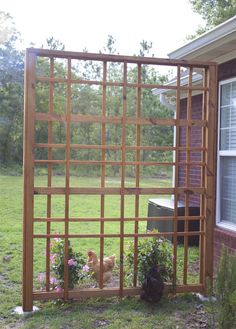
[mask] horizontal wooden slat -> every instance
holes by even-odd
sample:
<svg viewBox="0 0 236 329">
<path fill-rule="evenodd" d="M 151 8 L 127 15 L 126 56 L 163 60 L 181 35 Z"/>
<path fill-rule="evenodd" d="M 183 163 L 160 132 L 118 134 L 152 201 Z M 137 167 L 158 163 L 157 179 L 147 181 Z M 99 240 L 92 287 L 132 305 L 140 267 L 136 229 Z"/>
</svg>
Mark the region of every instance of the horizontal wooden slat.
<svg viewBox="0 0 236 329">
<path fill-rule="evenodd" d="M 117 145 L 88 145 L 82 144 L 84 145 L 80 144 L 72 144 L 69 146 L 73 149 L 87 149 L 104 150 L 121 150 L 121 146 Z"/>
<path fill-rule="evenodd" d="M 97 288 L 79 289 L 76 289 L 76 288 L 69 292 L 68 297 L 69 295 L 69 299 L 75 299 L 95 297 L 106 297 L 119 296 L 120 292 L 120 291 L 118 287 L 116 288 L 105 288 L 101 289 Z M 56 291 L 46 292 L 37 291 L 33 293 L 33 299 L 36 300 L 50 300 L 63 298 L 63 292 L 58 293 L 54 292 Z M 126 296 L 130 296 L 139 295 L 141 292 L 141 288 L 136 287 L 134 288 L 124 288 L 123 291 L 123 295 Z"/>
<path fill-rule="evenodd" d="M 177 218 L 173 216 L 166 216 L 164 217 L 143 217 L 133 218 L 127 217 L 129 218 L 124 218 L 123 220 L 128 222 L 131 221 L 153 221 L 157 222 L 159 221 L 163 221 L 178 220 L 176 221 L 185 220 L 189 221 L 198 220 L 205 220 L 205 216 L 178 216 Z M 100 218 L 102 217 L 95 218 L 91 218 L 88 217 L 84 218 L 67 218 L 68 222 L 102 222 L 100 221 L 109 222 L 119 222 L 121 218 Z M 34 222 L 64 222 L 66 218 L 33 218 Z"/>
<path fill-rule="evenodd" d="M 39 112 L 35 113 L 35 120 L 42 121 L 51 121 L 62 122 L 66 122 L 67 118 L 66 120 L 66 115 L 54 113 L 46 113 Z"/>
<path fill-rule="evenodd" d="M 103 149 L 112 150 L 121 150 L 121 146 L 117 145 L 93 145 L 75 144 L 71 144 L 70 147 L 74 149 L 88 149 L 105 150 Z M 173 146 L 126 146 L 127 151 L 128 150 L 140 150 L 159 151 L 175 151 L 177 148 Z M 65 144 L 45 143 L 35 143 L 33 148 L 65 148 Z M 178 149 L 180 151 L 190 151 L 194 152 L 201 151 L 206 151 L 206 147 L 191 147 L 179 146 Z"/>
<path fill-rule="evenodd" d="M 106 297 L 119 296 L 120 292 L 119 288 L 105 288 L 101 289 L 97 288 L 81 289 L 76 289 L 76 288 L 68 292 L 69 299 L 82 299 L 94 297 Z M 50 300 L 59 299 L 63 298 L 63 292 L 58 293 L 54 291 L 47 292 L 41 291 L 35 291 L 33 294 L 33 300 Z M 201 284 L 190 284 L 186 285 L 177 285 L 174 291 L 178 293 L 182 293 L 191 292 L 200 293 L 204 291 L 204 286 Z M 123 296 L 131 296 L 140 295 L 141 291 L 142 291 L 140 287 L 133 287 L 129 288 L 123 288 Z M 165 282 L 164 293 L 165 294 L 173 292 L 173 285 Z"/>
<path fill-rule="evenodd" d="M 150 162 L 144 161 L 146 162 L 140 161 L 141 162 L 133 161 L 129 161 L 125 162 L 119 161 L 113 161 L 105 160 L 107 161 L 97 160 L 69 160 L 70 165 L 71 164 L 84 165 L 115 165 L 120 166 L 124 164 L 126 166 L 130 166 L 130 165 L 134 166 L 138 165 L 139 166 L 174 166 L 176 162 L 160 162 L 148 161 Z M 35 165 L 36 164 L 63 164 L 67 161 L 63 160 L 57 160 L 41 159 L 39 160 L 34 160 Z M 194 167 L 198 166 L 201 167 L 205 167 L 206 163 L 196 161 L 194 162 L 179 162 L 179 166 L 189 166 Z"/>
<path fill-rule="evenodd" d="M 174 91 L 178 90 L 176 85 L 166 85 L 154 83 L 150 84 L 144 83 L 128 83 L 120 82 L 108 81 L 104 82 L 95 80 L 69 79 L 65 78 L 54 77 L 52 78 L 45 76 L 37 76 L 36 81 L 44 83 L 64 83 L 64 84 L 68 83 L 68 80 L 71 84 L 90 85 L 98 85 L 102 86 L 119 87 L 124 87 L 124 85 L 125 85 L 130 88 L 156 89 L 165 90 L 170 90 Z M 204 91 L 208 91 L 208 87 L 200 86 L 202 85 L 188 86 L 188 87 L 183 85 L 178 88 L 182 91 L 190 91 L 188 90 L 201 92 Z"/>
<path fill-rule="evenodd" d="M 33 163 L 38 164 L 65 164 L 66 162 L 66 160 L 48 160 L 50 159 L 42 160 L 44 159 L 38 160 L 37 159 L 33 161 L 35 162 Z"/>
<path fill-rule="evenodd" d="M 110 233 L 104 234 L 78 234 L 58 235 L 58 237 L 63 238 L 116 238 L 120 239 L 122 237 L 121 236 L 125 238 L 145 238 L 158 237 L 163 237 L 174 236 L 175 232 L 158 232 L 156 233 L 127 233 L 120 235 L 122 234 L 108 234 Z M 196 236 L 203 235 L 206 233 L 203 231 L 190 231 L 188 232 L 179 232 L 178 231 L 177 236 Z M 53 234 L 35 234 L 34 233 L 33 238 L 45 238 L 52 238 L 56 236 Z"/>
<path fill-rule="evenodd" d="M 34 148 L 65 148 L 66 146 L 66 144 L 61 144 L 57 143 L 59 144 L 53 143 L 35 143 L 34 146 Z"/>
<path fill-rule="evenodd" d="M 97 288 L 79 289 L 76 288 L 68 293 L 69 299 L 82 299 L 94 297 L 106 297 L 119 296 L 120 293 L 119 288 L 105 288 L 101 289 Z M 63 298 L 63 291 L 59 293 L 52 291 L 48 292 L 40 291 L 35 291 L 33 294 L 33 300 L 50 300 L 59 299 Z M 175 288 L 175 292 L 179 293 L 183 293 L 190 292 L 200 293 L 204 291 L 204 286 L 201 284 L 189 284 L 187 285 L 177 285 Z M 131 296 L 140 295 L 141 291 L 142 291 L 140 287 L 133 287 L 129 288 L 123 288 L 123 296 Z M 164 294 L 173 292 L 173 285 L 171 284 L 165 283 Z"/>
<path fill-rule="evenodd" d="M 76 164 L 97 165 L 105 164 L 109 165 L 120 165 L 124 164 L 126 166 L 131 166 L 129 165 L 136 166 L 134 165 L 143 166 L 174 166 L 176 162 L 166 162 L 144 161 L 128 161 L 124 162 L 118 161 L 107 161 L 109 160 L 104 161 L 94 160 L 95 161 L 89 160 L 70 160 L 71 165 L 72 164 Z M 179 166 L 199 166 L 203 167 L 207 165 L 204 163 L 197 161 L 193 161 L 191 162 L 179 162 Z M 39 163 L 42 162 L 46 162 L 49 160 L 37 160 L 35 161 Z M 56 160 L 50 160 L 53 164 L 53 161 L 58 161 Z"/>
<path fill-rule="evenodd" d="M 69 119 L 73 122 L 88 123 L 94 123 L 121 124 L 123 123 L 137 125 L 145 125 L 168 126 L 175 126 L 177 123 L 176 119 L 172 119 L 150 118 L 140 118 L 126 117 L 128 118 L 108 116 L 78 115 L 72 114 Z M 45 113 L 39 112 L 35 114 L 35 119 L 39 121 L 59 121 L 66 122 L 66 115 L 63 115 L 55 113 L 49 114 L 51 113 Z M 182 119 L 178 121 L 178 126 L 194 126 L 205 127 L 208 123 L 204 120 L 188 120 Z"/>
<path fill-rule="evenodd" d="M 200 284 L 190 284 L 182 285 L 178 284 L 175 288 L 174 286 L 174 292 L 177 293 L 184 293 L 191 292 L 200 293 L 204 292 L 204 285 Z M 173 290 L 173 286 L 170 284 L 169 283 L 167 290 L 168 292 L 172 292 Z"/>
<path fill-rule="evenodd" d="M 109 165 L 119 165 L 121 166 L 123 164 L 127 166 L 131 165 L 136 166 L 134 165 L 145 166 L 172 166 L 176 164 L 172 162 L 164 162 L 144 161 L 146 162 L 140 161 L 128 161 L 124 162 L 120 161 L 107 161 L 109 160 L 104 161 L 94 160 L 95 161 L 89 160 L 91 161 L 81 160 L 70 160 L 70 163 L 73 164 L 77 164 L 96 165 L 104 164 Z M 44 161 L 48 161 L 46 160 L 41 160 Z"/>
<path fill-rule="evenodd" d="M 74 195 L 72 194 L 84 195 L 88 194 L 89 195 L 120 195 L 122 191 L 126 195 L 142 195 L 161 194 L 159 195 L 168 194 L 175 194 L 173 193 L 184 194 L 186 193 L 191 194 L 205 194 L 206 189 L 201 187 L 187 188 L 183 187 L 175 188 L 125 188 L 121 190 L 121 188 L 115 188 L 109 187 L 105 188 L 101 188 L 83 187 L 79 188 L 73 187 L 75 188 L 69 188 L 69 194 Z M 55 187 L 34 187 L 34 194 L 38 194 L 47 195 L 55 194 L 64 195 L 65 193 L 65 188 Z"/>
</svg>

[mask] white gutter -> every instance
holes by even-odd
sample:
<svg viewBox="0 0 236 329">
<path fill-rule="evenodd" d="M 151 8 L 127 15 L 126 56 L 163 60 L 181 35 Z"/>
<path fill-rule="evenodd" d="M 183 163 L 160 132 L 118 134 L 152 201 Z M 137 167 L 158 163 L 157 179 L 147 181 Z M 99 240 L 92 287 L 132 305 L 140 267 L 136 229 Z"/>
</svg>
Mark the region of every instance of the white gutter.
<svg viewBox="0 0 236 329">
<path fill-rule="evenodd" d="M 173 111 L 174 113 L 176 109 L 176 106 L 172 104 L 166 96 L 166 94 L 162 93 L 161 92 L 159 96 L 160 102 L 161 104 L 165 106 L 169 109 Z"/>
<path fill-rule="evenodd" d="M 168 57 L 172 59 L 179 59 L 184 58 L 190 54 L 199 50 L 205 47 L 209 47 L 210 44 L 226 37 L 235 32 L 236 32 L 236 15 L 230 19 L 207 32 L 192 41 L 181 47 L 168 54 Z"/>
<path fill-rule="evenodd" d="M 168 107 L 169 106 L 163 103 L 162 102 L 161 98 L 164 93 L 166 95 L 174 92 L 173 91 L 172 89 L 162 89 L 154 88 L 151 92 L 155 95 L 160 95 L 160 101 L 161 103 L 171 109 L 171 107 Z M 198 73 L 194 72 L 193 71 L 192 78 L 192 84 L 196 84 L 201 81 L 202 81 L 202 75 Z M 187 76 L 182 76 L 180 79 L 180 85 L 183 86 L 188 85 L 189 78 L 188 74 Z M 177 82 L 177 78 L 176 78 L 164 84 L 166 85 L 164 86 L 176 86 Z M 166 98 L 162 100 L 165 101 L 168 99 Z M 172 104 L 170 103 L 169 103 L 170 105 Z"/>
</svg>

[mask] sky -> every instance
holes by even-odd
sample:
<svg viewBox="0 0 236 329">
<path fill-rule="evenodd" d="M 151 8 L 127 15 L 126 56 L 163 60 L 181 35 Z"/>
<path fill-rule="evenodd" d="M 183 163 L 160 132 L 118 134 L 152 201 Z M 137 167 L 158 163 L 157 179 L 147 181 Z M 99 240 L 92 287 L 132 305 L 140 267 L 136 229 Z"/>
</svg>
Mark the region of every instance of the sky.
<svg viewBox="0 0 236 329">
<path fill-rule="evenodd" d="M 69 0 L 65 1 L 55 0 L 1 0 L 0 10 L 7 12 L 12 16 L 16 28 L 21 34 L 23 41 L 22 48 L 28 48 L 32 42 L 35 47 L 41 47 L 42 44 L 46 45 L 46 39 L 52 36 L 56 39 L 58 39 L 65 45 L 65 49 L 71 51 L 82 51 L 86 48 L 90 52 L 97 52 L 103 49 L 108 39 L 108 35 L 112 35 L 116 41 L 115 46 L 120 55 L 131 55 L 138 54 L 141 40 L 152 42 L 153 46 L 151 53 L 158 57 L 167 57 L 168 53 L 180 47 L 186 43 L 186 36 L 195 32 L 198 26 L 203 23 L 199 15 L 194 13 L 188 0 L 82 0 Z"/>
</svg>

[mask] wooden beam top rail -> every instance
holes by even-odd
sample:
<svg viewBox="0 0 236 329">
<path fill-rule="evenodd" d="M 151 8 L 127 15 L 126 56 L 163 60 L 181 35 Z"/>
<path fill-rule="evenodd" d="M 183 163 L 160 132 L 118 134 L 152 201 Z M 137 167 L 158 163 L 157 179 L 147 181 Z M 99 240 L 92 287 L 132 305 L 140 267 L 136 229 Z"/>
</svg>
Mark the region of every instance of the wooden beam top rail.
<svg viewBox="0 0 236 329">
<path fill-rule="evenodd" d="M 207 67 L 211 65 L 215 66 L 217 63 L 213 62 L 185 60 L 177 60 L 149 57 L 128 56 L 120 55 L 102 54 L 82 52 L 63 51 L 57 50 L 51 50 L 35 48 L 27 48 L 26 52 L 35 54 L 36 56 L 53 58 L 51 57 L 61 58 L 65 58 L 76 59 L 97 61 L 116 62 L 121 62 L 147 64 L 154 65 L 175 66 L 179 65 L 185 67 L 203 68 Z"/>
</svg>

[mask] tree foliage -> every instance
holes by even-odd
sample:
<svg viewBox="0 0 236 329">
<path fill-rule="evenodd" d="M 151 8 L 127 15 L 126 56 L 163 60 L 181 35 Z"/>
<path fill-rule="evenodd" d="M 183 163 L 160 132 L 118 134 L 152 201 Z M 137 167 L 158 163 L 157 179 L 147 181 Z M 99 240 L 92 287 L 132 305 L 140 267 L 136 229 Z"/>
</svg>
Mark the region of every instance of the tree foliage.
<svg viewBox="0 0 236 329">
<path fill-rule="evenodd" d="M 189 0 L 192 6 L 193 10 L 201 16 L 205 22 L 205 26 L 201 26 L 197 29 L 196 34 L 188 37 L 190 39 L 192 39 L 198 35 L 200 35 L 210 29 L 222 23 L 235 15 L 236 15 L 236 0 Z"/>
<path fill-rule="evenodd" d="M 0 136 L 1 140 L 0 149 L 0 163 L 6 165 L 14 163 L 22 164 L 23 110 L 23 96 L 24 54 L 14 46 L 20 37 L 13 28 L 12 33 L 8 35 L 7 40 L 0 44 Z M 75 115 L 101 115 L 103 106 L 103 86 L 95 84 L 82 84 L 72 83 L 71 88 L 71 112 Z M 50 102 L 50 83 L 46 81 L 37 81 L 35 91 L 35 111 L 41 113 L 47 113 L 52 103 L 54 113 L 61 115 L 66 115 L 67 99 L 67 83 L 62 81 L 54 82 L 53 87 L 53 95 Z M 72 144 L 101 145 L 101 125 L 88 122 L 72 122 L 70 130 L 70 140 Z M 76 80 L 84 80 L 103 81 L 103 68 L 101 62 L 95 61 L 72 59 L 72 77 Z M 153 95 L 152 90 L 143 88 L 141 95 L 141 117 L 171 118 L 174 114 L 162 105 L 157 96 Z M 173 127 L 153 126 L 141 126 L 141 145 L 172 145 L 173 139 Z M 106 86 L 106 116 L 121 117 L 123 110 L 123 86 Z M 166 78 L 158 72 L 156 67 L 146 65 L 142 65 L 141 77 L 142 83 L 152 84 L 163 83 Z M 121 145 L 122 124 L 106 124 L 106 145 Z M 108 62 L 106 79 L 111 82 L 123 83 L 124 63 Z M 52 132 L 51 143 L 66 144 L 66 124 L 62 121 L 54 121 L 52 125 Z M 72 159 L 85 160 L 101 160 L 101 153 L 94 149 L 82 150 L 72 148 L 71 153 Z M 47 121 L 37 121 L 35 125 L 35 143 L 48 143 L 49 127 Z M 126 96 L 127 104 L 126 108 L 127 116 L 135 116 L 137 107 L 137 91 L 135 87 L 128 87 Z M 67 78 L 67 61 L 62 58 L 55 58 L 53 69 L 54 78 Z M 48 58 L 38 57 L 36 63 L 36 76 L 50 77 L 50 64 Z M 149 152 L 142 150 L 140 154 L 141 161 L 156 161 L 172 155 L 161 154 L 155 151 Z M 132 146 L 136 145 L 136 125 L 126 125 L 126 144 Z M 100 174 L 100 166 L 75 166 L 75 170 L 80 170 L 80 174 L 93 175 Z M 101 53 L 117 54 L 115 39 L 109 34 L 107 42 Z M 137 83 L 138 70 L 137 65 L 128 65 L 127 78 L 130 83 Z M 106 150 L 106 160 L 121 162 L 121 150 Z M 65 45 L 52 37 L 47 39 L 46 48 L 63 50 Z M 147 56 L 151 52 L 152 44 L 144 40 L 140 44 L 139 56 Z M 35 152 L 35 159 L 47 159 L 48 154 L 46 148 L 37 148 Z M 64 160 L 66 151 L 61 148 L 56 148 L 53 152 L 53 158 Z M 118 175 L 120 170 L 119 166 L 108 166 L 107 174 Z M 135 161 L 135 153 L 127 150 L 126 161 Z M 151 169 L 146 166 L 140 170 L 147 174 L 150 169 L 153 175 L 157 175 L 155 166 Z M 127 166 L 127 175 L 132 176 L 135 172 L 135 167 Z M 8 15 L 4 18 L 11 19 Z"/>
<path fill-rule="evenodd" d="M 219 325 L 220 329 L 226 329 L 224 328 L 234 329 L 236 322 L 236 315 L 235 311 L 236 305 L 236 254 L 230 253 L 230 251 L 223 245 L 221 256 L 219 264 L 217 271 L 216 284 L 216 294 L 218 305 L 218 315 Z"/>
<path fill-rule="evenodd" d="M 11 16 L 9 14 L 2 11 L 0 11 L 0 44 L 2 44 L 8 40 L 12 38 L 13 35 L 17 34 L 17 32 L 15 28 L 14 23 Z"/>
<path fill-rule="evenodd" d="M 9 29 L 7 38 L 0 43 L 0 141 L 1 139 L 0 148 L 0 162 L 7 164 L 11 162 L 16 162 L 20 163 L 22 160 L 22 149 L 23 103 L 23 84 L 24 68 L 23 53 L 16 49 L 15 44 L 19 37 L 15 29 Z M 11 20 L 10 16 L 0 12 L 0 20 Z M 9 25 L 11 25 L 10 21 Z"/>
</svg>

